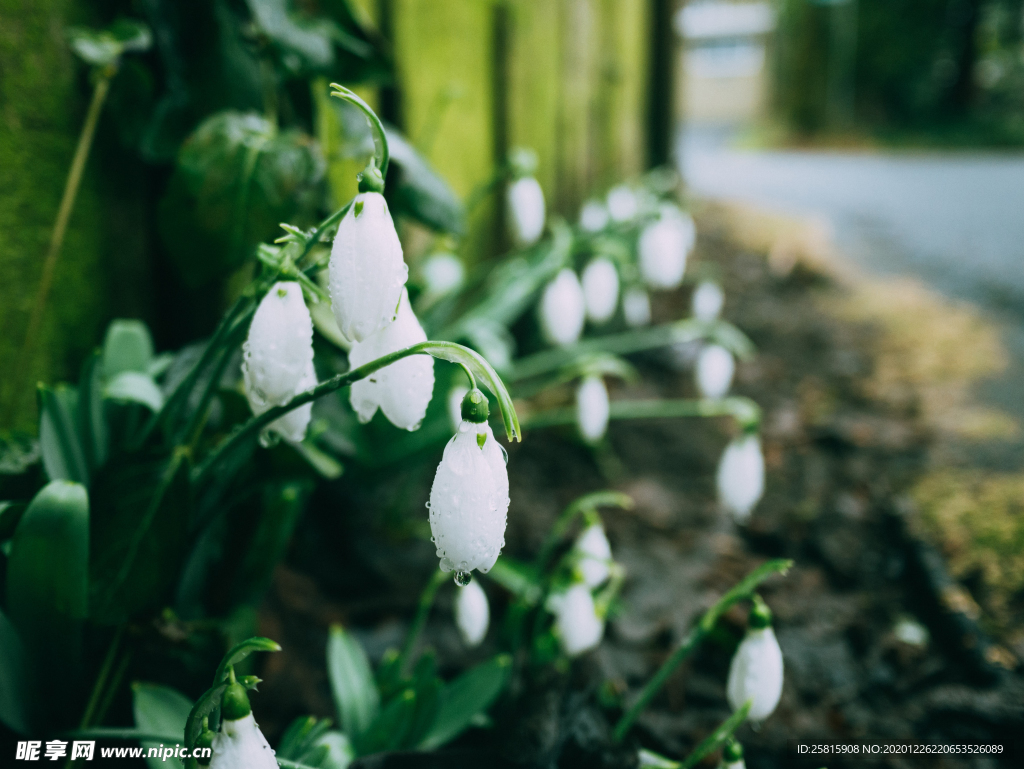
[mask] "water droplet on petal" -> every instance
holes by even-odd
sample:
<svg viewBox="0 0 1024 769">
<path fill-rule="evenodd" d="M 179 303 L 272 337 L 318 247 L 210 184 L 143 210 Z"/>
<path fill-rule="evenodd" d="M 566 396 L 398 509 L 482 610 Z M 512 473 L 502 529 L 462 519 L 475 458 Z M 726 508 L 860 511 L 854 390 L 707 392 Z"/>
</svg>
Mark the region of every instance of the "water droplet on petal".
<svg viewBox="0 0 1024 769">
<path fill-rule="evenodd" d="M 470 584 L 472 578 L 470 573 L 462 570 L 457 570 L 454 574 L 454 581 L 457 586 L 464 587 Z"/>
</svg>

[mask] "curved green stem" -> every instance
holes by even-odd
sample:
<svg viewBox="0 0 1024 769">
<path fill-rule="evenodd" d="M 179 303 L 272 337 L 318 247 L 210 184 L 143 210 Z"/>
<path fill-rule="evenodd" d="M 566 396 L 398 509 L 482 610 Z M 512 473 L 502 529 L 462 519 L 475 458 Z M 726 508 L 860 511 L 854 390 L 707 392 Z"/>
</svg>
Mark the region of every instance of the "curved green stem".
<svg viewBox="0 0 1024 769">
<path fill-rule="evenodd" d="M 398 663 L 399 676 L 404 675 L 410 663 L 432 607 L 437 592 L 440 587 L 450 576 L 446 573 L 438 570 L 433 575 L 421 594 L 418 603 L 416 614 L 408 632 Z"/>
<path fill-rule="evenodd" d="M 753 702 L 748 700 L 710 735 L 702 741 L 680 765 L 680 769 L 691 769 L 701 762 L 704 757 L 721 746 L 730 738 L 746 719 Z"/>
<path fill-rule="evenodd" d="M 605 490 L 591 493 L 578 498 L 568 505 L 556 520 L 546 537 L 534 562 L 534 568 L 537 574 L 542 574 L 550 559 L 551 554 L 578 516 L 588 511 L 595 510 L 599 507 L 612 506 L 624 509 L 631 509 L 634 503 L 632 498 L 620 492 Z"/>
<path fill-rule="evenodd" d="M 390 156 L 387 137 L 383 126 L 379 118 L 370 106 L 356 94 L 347 88 L 337 83 L 331 83 L 329 87 L 333 88 L 331 95 L 348 102 L 360 109 L 367 118 L 374 132 L 375 156 L 376 165 L 382 176 L 386 178 Z"/>
<path fill-rule="evenodd" d="M 760 407 L 753 401 L 743 396 L 734 396 L 721 399 L 654 399 L 613 401 L 609 406 L 609 420 L 698 417 L 731 416 L 744 428 L 755 426 L 760 422 Z M 527 428 L 539 428 L 575 424 L 577 417 L 575 407 L 563 407 L 539 412 L 525 417 L 524 422 Z"/>
</svg>

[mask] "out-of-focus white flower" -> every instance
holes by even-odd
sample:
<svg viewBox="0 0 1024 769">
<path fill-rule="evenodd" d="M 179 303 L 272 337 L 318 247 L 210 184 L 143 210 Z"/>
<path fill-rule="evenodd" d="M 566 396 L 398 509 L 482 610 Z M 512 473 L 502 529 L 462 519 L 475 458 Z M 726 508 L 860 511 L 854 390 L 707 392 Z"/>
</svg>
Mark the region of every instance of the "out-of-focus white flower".
<svg viewBox="0 0 1024 769">
<path fill-rule="evenodd" d="M 585 301 L 582 287 L 573 269 L 564 268 L 556 276 L 544 289 L 539 306 L 540 323 L 544 337 L 549 343 L 560 346 L 565 346 L 573 343 L 580 337 L 585 321 Z"/>
<path fill-rule="evenodd" d="M 728 445 L 721 458 L 717 473 L 717 487 L 720 501 L 739 523 L 746 521 L 763 494 L 765 482 L 765 465 L 759 437 L 755 434 L 747 434 L 736 438 Z"/>
<path fill-rule="evenodd" d="M 258 416 L 273 407 L 285 404 L 297 395 L 315 387 L 317 383 L 313 362 L 312 321 L 303 298 L 301 286 L 296 282 L 277 282 L 263 298 L 254 315 L 243 350 L 243 379 L 248 400 L 254 413 Z M 273 421 L 267 429 L 292 442 L 302 442 L 310 419 L 311 404 L 306 404 Z"/>
<path fill-rule="evenodd" d="M 428 355 L 413 355 L 395 362 L 354 383 L 351 387 L 350 401 L 361 422 L 368 422 L 379 407 L 387 418 L 397 427 L 409 430 L 416 430 L 422 421 L 432 396 L 434 383 L 433 358 Z M 426 340 L 426 335 L 411 309 L 407 292 L 403 288 L 397 316 L 394 322 L 352 347 L 349 358 L 351 368 L 356 368 L 381 357 Z"/>
<path fill-rule="evenodd" d="M 537 241 L 543 232 L 546 212 L 543 191 L 537 179 L 531 176 L 516 179 L 508 188 L 507 197 L 509 220 L 513 236 L 518 245 L 527 246 Z"/>
<path fill-rule="evenodd" d="M 720 345 L 712 344 L 704 346 L 697 359 L 696 372 L 696 380 L 699 391 L 704 398 L 721 398 L 727 394 L 731 386 L 735 370 L 735 363 L 732 353 Z"/>
<path fill-rule="evenodd" d="M 651 322 L 651 308 L 649 295 L 643 288 L 631 287 L 624 292 L 623 299 L 623 313 L 627 326 L 635 328 L 647 325 Z"/>
<path fill-rule="evenodd" d="M 356 196 L 350 209 L 341 221 L 333 244 L 329 267 L 329 290 L 333 309 L 339 328 L 346 338 L 354 342 L 361 342 L 393 321 L 408 271 L 403 259 L 402 248 L 384 197 L 377 192 L 364 192 Z"/>
<path fill-rule="evenodd" d="M 582 380 L 576 391 L 576 409 L 577 425 L 581 435 L 587 443 L 595 443 L 602 439 L 606 432 L 609 419 L 610 404 L 607 390 L 602 378 L 598 376 L 586 376 Z"/>
<path fill-rule="evenodd" d="M 580 583 L 572 586 L 565 592 L 551 596 L 548 600 L 547 607 L 555 616 L 555 629 L 565 653 L 571 656 L 576 656 L 597 646 L 603 637 L 604 621 L 597 613 L 593 597 L 587 585 Z"/>
<path fill-rule="evenodd" d="M 713 281 L 702 281 L 695 290 L 692 297 L 692 314 L 696 319 L 707 322 L 716 320 L 720 315 L 724 302 L 724 294 L 719 284 Z"/>
<path fill-rule="evenodd" d="M 463 385 L 456 385 L 451 390 L 448 396 L 447 405 L 449 417 L 453 430 L 457 430 L 462 422 L 462 402 L 465 395 L 469 392 L 469 388 Z"/>
<path fill-rule="evenodd" d="M 420 272 L 424 285 L 425 294 L 430 297 L 440 297 L 460 287 L 465 279 L 465 269 L 463 263 L 456 255 L 445 252 L 440 252 L 429 255 L 420 266 Z"/>
<path fill-rule="evenodd" d="M 584 231 L 593 233 L 601 231 L 608 225 L 609 219 L 609 214 L 607 209 L 604 204 L 596 200 L 591 200 L 586 202 L 581 210 L 580 217 L 580 226 Z"/>
<path fill-rule="evenodd" d="M 695 232 L 692 218 L 676 209 L 663 207 L 659 218 L 647 225 L 641 233 L 638 245 L 640 273 L 649 286 L 658 289 L 674 289 L 681 284 L 685 270 L 688 255 L 694 244 Z"/>
<path fill-rule="evenodd" d="M 619 286 L 618 272 L 614 264 L 608 258 L 598 257 L 589 262 L 582 274 L 581 282 L 585 300 L 586 314 L 590 321 L 597 324 L 605 323 L 613 316 L 618 302 Z"/>
<path fill-rule="evenodd" d="M 210 769 L 277 769 L 278 765 L 273 752 L 251 713 L 238 720 L 223 720 L 220 732 L 213 738 Z"/>
<path fill-rule="evenodd" d="M 580 555 L 577 567 L 584 583 L 590 588 L 596 588 L 607 580 L 610 574 L 610 567 L 612 556 L 611 548 L 603 528 L 600 524 L 596 523 L 587 527 L 580 535 L 575 544 L 576 549 Z"/>
<path fill-rule="evenodd" d="M 781 696 L 783 681 L 783 662 L 782 653 L 771 625 L 760 628 L 750 628 L 737 649 L 731 662 L 727 683 L 727 697 L 733 709 L 737 710 L 752 699 L 752 705 L 748 715 L 749 720 L 756 723 L 763 721 L 775 710 Z"/>
<path fill-rule="evenodd" d="M 456 623 L 467 646 L 474 647 L 481 643 L 486 634 L 489 622 L 489 604 L 485 593 L 477 581 L 471 581 L 467 585 L 457 588 L 455 607 Z"/>
<path fill-rule="evenodd" d="M 631 220 L 638 214 L 638 203 L 636 193 L 626 185 L 618 185 L 609 191 L 606 199 L 608 212 L 612 220 L 616 222 L 625 222 Z"/>
<path fill-rule="evenodd" d="M 469 572 L 475 568 L 486 574 L 494 564 L 503 546 L 509 500 L 509 485 L 504 452 L 486 422 L 476 424 L 465 420 L 446 447 L 433 482 L 428 505 L 432 536 L 443 571 Z"/>
</svg>

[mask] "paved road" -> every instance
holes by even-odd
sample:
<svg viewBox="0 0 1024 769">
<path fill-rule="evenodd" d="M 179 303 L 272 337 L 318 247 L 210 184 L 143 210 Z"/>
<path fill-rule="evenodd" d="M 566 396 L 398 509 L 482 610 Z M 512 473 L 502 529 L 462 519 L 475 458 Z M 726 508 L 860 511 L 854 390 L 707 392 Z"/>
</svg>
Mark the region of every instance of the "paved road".
<svg viewBox="0 0 1024 769">
<path fill-rule="evenodd" d="M 1002 326 L 1011 361 L 1006 375 L 982 388 L 983 399 L 1024 418 L 1024 154 L 855 153 L 851 152 L 744 151 L 731 148 L 732 131 L 720 128 L 691 128 L 680 141 L 683 170 L 691 189 L 703 197 L 737 200 L 778 212 L 825 216 L 832 224 L 839 248 L 851 260 L 875 274 L 915 275 L 948 296 L 969 300 Z"/>
</svg>

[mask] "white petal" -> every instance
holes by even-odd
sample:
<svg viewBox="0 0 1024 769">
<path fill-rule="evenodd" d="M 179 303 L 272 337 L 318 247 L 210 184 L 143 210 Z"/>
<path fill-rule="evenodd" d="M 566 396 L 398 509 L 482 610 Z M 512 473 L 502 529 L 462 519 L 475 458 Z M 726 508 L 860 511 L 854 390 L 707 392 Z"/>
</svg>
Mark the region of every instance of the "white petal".
<svg viewBox="0 0 1024 769">
<path fill-rule="evenodd" d="M 591 322 L 599 324 L 606 322 L 613 316 L 618 302 L 619 284 L 618 273 L 613 263 L 605 258 L 599 257 L 592 260 L 583 271 L 581 280 L 587 316 Z"/>
<path fill-rule="evenodd" d="M 609 412 L 610 408 L 607 390 L 602 378 L 594 376 L 587 376 L 581 381 L 576 394 L 576 408 L 577 424 L 581 435 L 588 443 L 596 443 L 605 435 L 609 419 Z"/>
<path fill-rule="evenodd" d="M 584 231 L 591 232 L 598 232 L 605 229 L 609 221 L 609 214 L 607 209 L 604 204 L 599 201 L 591 200 L 586 203 L 581 210 L 580 219 L 580 226 Z"/>
<path fill-rule="evenodd" d="M 604 621 L 597 616 L 592 594 L 585 584 L 578 584 L 569 588 L 565 593 L 558 596 L 550 605 L 555 611 L 555 628 L 565 652 L 571 656 L 576 656 L 597 646 L 603 637 Z"/>
<path fill-rule="evenodd" d="M 503 546 L 509 500 L 509 485 L 504 453 L 487 423 L 476 425 L 465 420 L 446 447 L 434 479 L 428 504 L 430 525 L 442 571 L 469 571 L 476 569 L 485 573 L 493 566 Z M 478 446 L 478 435 L 485 436 L 483 446 Z"/>
<path fill-rule="evenodd" d="M 698 357 L 696 369 L 696 382 L 701 395 L 706 398 L 721 398 L 727 394 L 731 386 L 735 370 L 735 362 L 731 353 L 721 346 L 712 344 L 704 347 Z"/>
<path fill-rule="evenodd" d="M 631 220 L 636 216 L 638 209 L 638 201 L 635 193 L 628 187 L 622 185 L 612 188 L 607 194 L 607 207 L 611 219 L 616 222 L 623 222 Z"/>
<path fill-rule="evenodd" d="M 721 458 L 717 473 L 717 485 L 719 498 L 724 507 L 732 514 L 737 522 L 742 522 L 747 519 L 764 492 L 765 476 L 764 460 L 759 439 L 757 435 L 745 435 L 734 439 L 727 447 Z"/>
<path fill-rule="evenodd" d="M 642 232 L 638 243 L 639 265 L 641 274 L 647 284 L 655 289 L 674 289 L 680 285 L 685 271 L 688 254 L 693 244 L 693 222 L 687 215 L 665 215 L 646 226 Z"/>
<path fill-rule="evenodd" d="M 340 330 L 350 341 L 361 342 L 392 321 L 409 271 L 404 262 L 401 245 L 385 200 L 379 193 L 368 192 L 357 195 L 351 208 L 342 220 L 333 244 L 329 268 L 329 286 L 333 310 Z"/>
<path fill-rule="evenodd" d="M 489 604 L 485 593 L 475 579 L 465 586 L 457 589 L 455 608 L 456 622 L 466 644 L 471 647 L 477 646 L 485 637 L 489 622 Z"/>
<path fill-rule="evenodd" d="M 753 701 L 748 719 L 756 723 L 762 721 L 774 711 L 781 696 L 783 680 L 783 660 L 781 651 L 772 628 L 768 627 L 762 629 L 750 630 L 737 649 L 731 663 L 727 684 L 727 697 L 734 711 L 738 709 L 749 699 Z"/>
<path fill-rule="evenodd" d="M 433 359 L 430 355 L 415 355 L 404 358 L 377 371 L 351 386 L 350 401 L 360 420 L 365 423 L 372 418 L 378 407 L 395 426 L 408 430 L 416 430 L 422 421 L 432 396 L 434 384 Z M 426 335 L 411 308 L 406 290 L 402 289 L 398 313 L 394 322 L 361 342 L 354 345 L 349 354 L 350 367 L 355 368 L 381 357 L 426 340 Z"/>
<path fill-rule="evenodd" d="M 606 581 L 609 576 L 612 555 L 610 546 L 602 526 L 598 524 L 593 524 L 582 533 L 575 543 L 575 548 L 581 555 L 578 568 L 585 584 L 591 588 L 597 587 Z"/>
<path fill-rule="evenodd" d="M 575 273 L 567 268 L 562 270 L 545 288 L 541 298 L 539 309 L 542 332 L 549 343 L 561 346 L 566 346 L 578 340 L 583 329 L 585 318 L 585 302 L 582 287 Z"/>
<path fill-rule="evenodd" d="M 692 315 L 699 320 L 709 322 L 718 319 L 724 304 L 724 294 L 720 286 L 712 281 L 702 281 L 695 290 L 692 299 Z"/>
<path fill-rule="evenodd" d="M 215 736 L 212 745 L 212 758 L 210 762 L 210 769 L 277 769 L 278 765 L 273 752 L 251 714 L 237 721 L 225 720 L 222 725 L 222 731 Z"/>
<path fill-rule="evenodd" d="M 633 287 L 626 290 L 623 296 L 623 313 L 627 326 L 634 328 L 644 326 L 649 324 L 651 320 L 651 313 L 650 298 L 646 291 L 640 288 Z"/>
<path fill-rule="evenodd" d="M 513 236 L 518 245 L 527 246 L 537 241 L 542 233 L 545 222 L 545 202 L 542 189 L 538 181 L 532 177 L 524 177 L 515 181 L 507 190 L 507 198 L 509 218 Z"/>
</svg>

